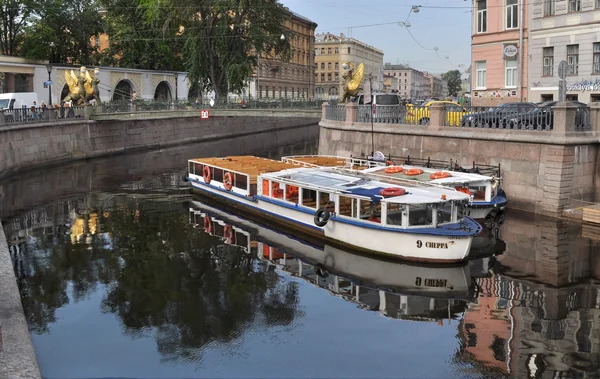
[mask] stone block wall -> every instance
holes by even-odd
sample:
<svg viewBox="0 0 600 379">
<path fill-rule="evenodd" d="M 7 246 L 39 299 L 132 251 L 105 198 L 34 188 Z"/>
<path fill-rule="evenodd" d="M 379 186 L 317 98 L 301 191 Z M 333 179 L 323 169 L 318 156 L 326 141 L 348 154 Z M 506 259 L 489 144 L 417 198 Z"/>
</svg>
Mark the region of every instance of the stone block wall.
<svg viewBox="0 0 600 379">
<path fill-rule="evenodd" d="M 319 115 L 310 114 L 282 117 L 263 115 L 212 116 L 209 120 L 201 120 L 197 115 L 189 117 L 155 118 L 94 121 L 87 120 L 25 125 L 4 126 L 0 128 L 0 178 L 26 168 L 45 166 L 82 159 L 114 154 L 179 145 L 189 143 L 223 139 L 229 140 L 232 151 L 238 151 L 248 140 L 238 138 L 244 136 L 257 135 L 250 143 L 260 146 L 261 138 L 271 138 L 267 133 L 284 130 L 292 134 L 303 127 L 311 125 L 316 126 L 319 120 Z"/>
</svg>

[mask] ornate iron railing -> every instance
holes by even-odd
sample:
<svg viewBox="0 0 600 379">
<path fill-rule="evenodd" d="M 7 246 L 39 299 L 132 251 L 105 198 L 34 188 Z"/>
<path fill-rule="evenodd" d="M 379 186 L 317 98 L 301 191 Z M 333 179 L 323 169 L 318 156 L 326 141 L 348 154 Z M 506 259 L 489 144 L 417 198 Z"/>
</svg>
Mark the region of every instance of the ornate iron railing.
<svg viewBox="0 0 600 379">
<path fill-rule="evenodd" d="M 346 119 L 346 106 L 344 105 L 326 105 L 326 109 L 325 116 L 326 120 L 339 121 L 345 121 Z"/>
<path fill-rule="evenodd" d="M 51 120 L 62 119 L 78 119 L 85 118 L 85 106 L 74 106 L 72 107 L 64 107 L 48 108 L 34 107 L 26 108 L 8 109 L 2 110 L 3 118 L 5 124 L 19 124 L 32 123 L 47 122 Z"/>
</svg>

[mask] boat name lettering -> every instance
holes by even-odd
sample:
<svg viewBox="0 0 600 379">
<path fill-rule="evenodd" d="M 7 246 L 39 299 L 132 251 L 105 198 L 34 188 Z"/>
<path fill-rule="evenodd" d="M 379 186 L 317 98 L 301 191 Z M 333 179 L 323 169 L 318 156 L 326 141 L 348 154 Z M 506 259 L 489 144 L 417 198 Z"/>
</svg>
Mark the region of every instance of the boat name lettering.
<svg viewBox="0 0 600 379">
<path fill-rule="evenodd" d="M 446 243 L 430 242 L 426 242 L 425 246 L 429 248 L 446 249 L 448 249 L 448 244 Z"/>
<path fill-rule="evenodd" d="M 415 284 L 419 288 L 422 284 L 427 287 L 435 287 L 440 288 L 447 287 L 447 279 L 437 279 L 425 278 L 424 280 L 420 277 L 416 277 Z"/>
<path fill-rule="evenodd" d="M 417 246 L 417 248 L 421 248 L 422 246 L 423 245 L 421 240 L 417 240 L 416 244 Z"/>
</svg>

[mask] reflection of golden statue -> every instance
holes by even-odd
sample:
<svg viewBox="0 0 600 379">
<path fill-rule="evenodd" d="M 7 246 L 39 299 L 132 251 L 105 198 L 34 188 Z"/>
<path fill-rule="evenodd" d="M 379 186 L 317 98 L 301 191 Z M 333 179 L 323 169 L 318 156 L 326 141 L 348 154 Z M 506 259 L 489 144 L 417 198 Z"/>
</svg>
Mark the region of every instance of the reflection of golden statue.
<svg viewBox="0 0 600 379">
<path fill-rule="evenodd" d="M 362 81 L 364 72 L 364 64 L 361 62 L 355 72 L 353 63 L 346 63 L 342 66 L 345 68 L 349 68 L 347 73 L 344 74 L 342 78 L 343 78 L 345 82 L 342 103 L 349 101 L 351 97 L 355 97 L 359 94 L 362 89 L 360 85 Z"/>
</svg>

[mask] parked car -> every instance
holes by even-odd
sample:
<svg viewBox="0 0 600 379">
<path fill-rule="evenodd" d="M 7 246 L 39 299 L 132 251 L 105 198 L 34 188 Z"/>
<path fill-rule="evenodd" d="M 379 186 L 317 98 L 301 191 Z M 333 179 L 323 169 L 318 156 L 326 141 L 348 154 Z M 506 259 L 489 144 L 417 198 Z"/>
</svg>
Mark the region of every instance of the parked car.
<svg viewBox="0 0 600 379">
<path fill-rule="evenodd" d="M 536 104 L 529 102 L 515 102 L 502 104 L 496 107 L 492 107 L 485 111 L 470 113 L 463 116 L 460 122 L 461 126 L 466 127 L 478 127 L 501 128 L 505 128 L 507 124 L 507 120 L 521 117 L 518 115 L 526 113 L 536 108 Z"/>
<path fill-rule="evenodd" d="M 507 120 L 509 128 L 524 129 L 544 129 L 549 130 L 553 129 L 553 107 L 559 102 L 555 101 L 547 101 L 545 102 L 536 103 L 536 107 L 527 112 L 525 112 L 511 117 Z M 577 127 L 583 127 L 589 124 L 590 117 L 588 105 L 584 103 L 575 101 L 571 102 L 577 106 L 575 123 Z"/>
<path fill-rule="evenodd" d="M 446 112 L 446 121 L 449 126 L 458 126 L 463 116 L 467 114 L 467 110 L 456 102 L 431 100 L 420 107 L 416 107 L 411 104 L 407 104 L 407 109 L 406 122 L 410 124 L 428 124 L 430 120 L 430 112 L 429 107 L 433 104 L 443 104 Z"/>
<path fill-rule="evenodd" d="M 372 102 L 373 108 L 373 122 L 399 122 L 404 119 L 405 111 L 404 113 L 404 108 L 401 104 L 400 98 L 397 94 L 375 93 L 372 96 L 372 101 L 367 103 L 364 102 L 364 94 L 359 95 L 353 100 L 359 105 L 370 105 Z M 371 110 L 367 108 L 361 107 L 359 109 L 359 119 L 364 120 L 370 120 L 370 116 Z"/>
</svg>

